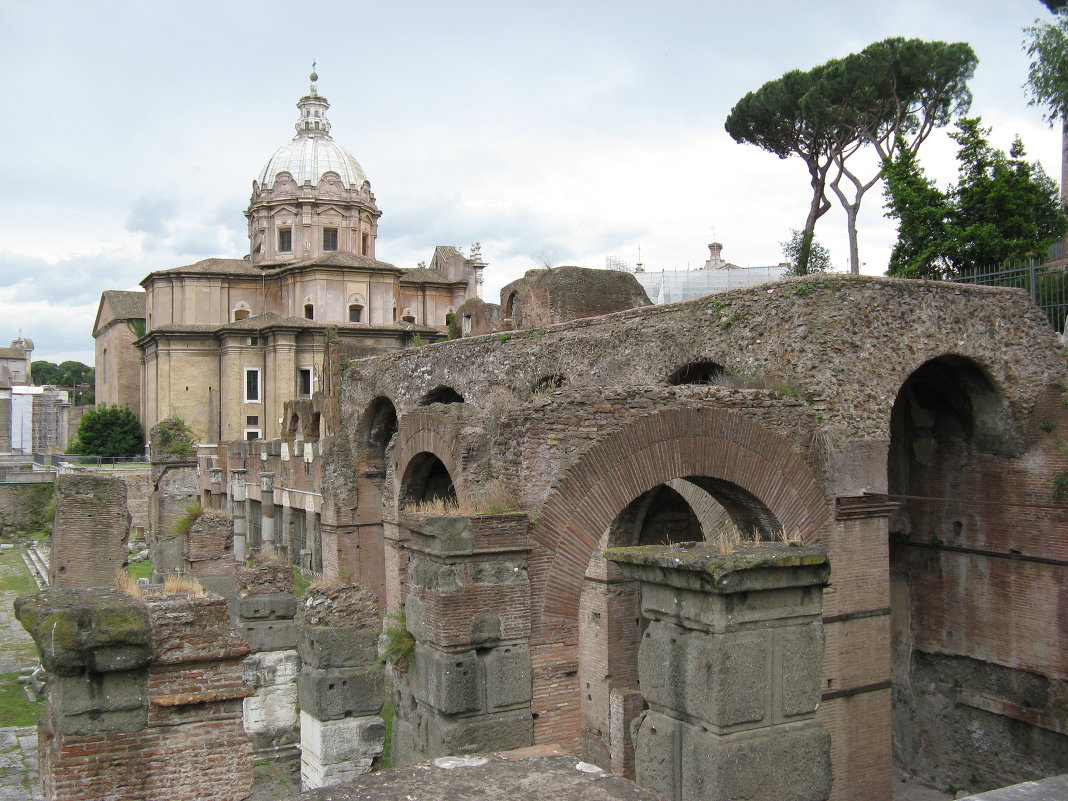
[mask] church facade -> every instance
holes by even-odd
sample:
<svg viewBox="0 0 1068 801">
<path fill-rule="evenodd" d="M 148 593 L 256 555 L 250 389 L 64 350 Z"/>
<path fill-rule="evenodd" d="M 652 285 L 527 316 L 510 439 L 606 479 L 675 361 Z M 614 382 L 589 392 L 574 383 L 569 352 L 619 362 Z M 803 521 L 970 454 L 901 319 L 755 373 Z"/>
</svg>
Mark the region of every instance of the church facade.
<svg viewBox="0 0 1068 801">
<path fill-rule="evenodd" d="M 184 419 L 204 443 L 279 437 L 284 401 L 310 396 L 318 389 L 329 334 L 369 355 L 410 345 L 416 337 L 429 342 L 448 332 L 454 309 L 478 294 L 485 265 L 475 245 L 467 257 L 456 247 L 437 247 L 429 265 L 406 270 L 375 258 L 380 211 L 368 180 L 358 161 L 331 137 L 327 99 L 318 93 L 314 72 L 309 93 L 299 100 L 295 137 L 275 152 L 255 178 L 247 211 L 250 251 L 243 259 L 215 258 L 150 273 L 141 283 L 143 293 L 104 292 L 94 327 L 97 349 L 97 390 L 102 400 L 131 403 L 146 429 L 174 414 Z M 137 388 L 118 391 L 117 376 L 137 374 Z"/>
</svg>

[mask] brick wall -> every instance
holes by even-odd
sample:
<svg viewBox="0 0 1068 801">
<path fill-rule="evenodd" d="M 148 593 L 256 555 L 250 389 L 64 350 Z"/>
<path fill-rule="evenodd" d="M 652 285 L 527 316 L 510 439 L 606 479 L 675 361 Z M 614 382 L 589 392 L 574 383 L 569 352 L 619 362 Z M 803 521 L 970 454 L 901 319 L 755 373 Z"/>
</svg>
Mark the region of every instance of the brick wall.
<svg viewBox="0 0 1068 801">
<path fill-rule="evenodd" d="M 104 476 L 68 474 L 58 476 L 55 485 L 56 507 L 52 539 L 52 553 L 50 565 L 50 585 L 57 587 L 112 586 L 116 572 L 124 567 L 127 559 L 126 547 L 130 526 L 125 482 L 121 479 Z"/>
</svg>

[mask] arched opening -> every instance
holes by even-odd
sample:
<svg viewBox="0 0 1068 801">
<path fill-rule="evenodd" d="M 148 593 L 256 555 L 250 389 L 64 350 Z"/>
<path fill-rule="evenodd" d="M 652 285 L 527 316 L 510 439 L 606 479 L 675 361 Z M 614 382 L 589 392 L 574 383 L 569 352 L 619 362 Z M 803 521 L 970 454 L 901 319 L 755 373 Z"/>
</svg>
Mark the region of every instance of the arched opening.
<svg viewBox="0 0 1068 801">
<path fill-rule="evenodd" d="M 608 526 L 589 561 L 579 601 L 578 641 L 583 645 L 578 652 L 582 759 L 634 779 L 634 755 L 629 723 L 646 707 L 638 682 L 638 647 L 647 624 L 640 612 L 640 586 L 600 555 L 604 548 L 639 545 L 662 545 L 707 541 L 722 552 L 729 552 L 746 540 L 774 539 L 780 528 L 777 518 L 759 498 L 730 481 L 706 476 L 688 476 L 669 480 L 643 493 L 625 506 Z"/>
<path fill-rule="evenodd" d="M 245 319 L 250 316 L 250 309 L 246 303 L 240 301 L 234 309 L 232 313 L 233 320 L 236 321 Z"/>
<path fill-rule="evenodd" d="M 667 379 L 667 384 L 675 386 L 697 384 L 717 384 L 729 378 L 731 374 L 719 364 L 709 361 L 698 361 L 686 364 L 675 370 Z"/>
<path fill-rule="evenodd" d="M 390 399 L 384 396 L 379 396 L 373 400 L 363 417 L 363 439 L 368 447 L 368 460 L 375 468 L 383 468 L 387 458 L 387 450 L 398 429 L 398 422 L 397 413 L 394 405 Z"/>
<path fill-rule="evenodd" d="M 979 555 L 1001 549 L 993 504 L 1005 474 L 1005 462 L 1020 446 L 1005 399 L 985 370 L 976 362 L 953 354 L 926 361 L 904 381 L 892 406 L 887 468 L 889 496 L 900 505 L 889 521 L 893 759 L 900 770 L 941 786 L 966 784 L 978 790 L 1024 780 L 1015 764 L 1009 774 L 993 766 L 1006 759 L 1018 763 L 1005 743 L 998 744 L 996 717 L 982 718 L 991 735 L 982 746 L 974 736 L 975 714 L 958 696 L 992 691 L 984 682 L 994 680 L 1011 687 L 1015 672 L 994 655 L 1013 648 L 1000 640 L 992 648 L 983 643 L 998 630 L 995 607 L 1010 600 L 987 597 L 1008 562 Z M 964 751 L 973 755 L 963 763 L 956 756 Z"/>
<path fill-rule="evenodd" d="M 409 463 L 405 470 L 401 485 L 400 499 L 402 508 L 417 504 L 442 502 L 446 504 L 456 502 L 456 493 L 452 478 L 444 463 L 434 454 L 425 451 L 416 455 Z"/>
<path fill-rule="evenodd" d="M 436 403 L 446 404 L 459 403 L 465 403 L 464 397 L 453 388 L 446 386 L 439 386 L 429 392 L 420 399 L 417 405 L 424 406 Z"/>
<path fill-rule="evenodd" d="M 568 383 L 568 379 L 564 376 L 560 374 L 549 374 L 538 379 L 531 388 L 531 392 L 535 394 L 540 393 L 548 393 L 563 386 Z"/>
<path fill-rule="evenodd" d="M 304 317 L 309 320 L 314 320 L 314 304 L 310 303 L 304 303 Z"/>
<path fill-rule="evenodd" d="M 512 319 L 514 312 L 515 303 L 518 293 L 516 290 L 509 293 L 506 300 L 503 311 L 503 317 L 507 319 Z"/>
</svg>

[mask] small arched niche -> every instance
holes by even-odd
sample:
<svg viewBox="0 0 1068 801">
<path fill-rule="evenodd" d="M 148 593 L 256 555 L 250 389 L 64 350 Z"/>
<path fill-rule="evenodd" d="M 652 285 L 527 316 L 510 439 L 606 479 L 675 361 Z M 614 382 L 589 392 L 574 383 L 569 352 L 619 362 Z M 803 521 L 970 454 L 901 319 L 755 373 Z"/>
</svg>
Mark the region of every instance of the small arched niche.
<svg viewBox="0 0 1068 801">
<path fill-rule="evenodd" d="M 690 385 L 709 385 L 720 384 L 731 379 L 731 373 L 716 362 L 709 361 L 695 361 L 683 365 L 670 374 L 666 381 L 671 386 Z"/>
<path fill-rule="evenodd" d="M 447 504 L 456 502 L 456 493 L 452 478 L 444 463 L 433 453 L 424 451 L 413 457 L 406 468 L 401 483 L 400 499 L 402 507 L 416 504 L 442 502 Z"/>
<path fill-rule="evenodd" d="M 368 455 L 371 462 L 377 466 L 382 466 L 386 459 L 386 453 L 390 443 L 398 430 L 398 419 L 395 407 L 391 400 L 384 396 L 379 396 L 372 401 L 363 416 L 362 439 L 368 447 Z"/>
<path fill-rule="evenodd" d="M 421 398 L 417 405 L 424 406 L 436 403 L 446 404 L 459 403 L 465 403 L 464 396 L 451 387 L 443 385 L 433 389 Z"/>
</svg>

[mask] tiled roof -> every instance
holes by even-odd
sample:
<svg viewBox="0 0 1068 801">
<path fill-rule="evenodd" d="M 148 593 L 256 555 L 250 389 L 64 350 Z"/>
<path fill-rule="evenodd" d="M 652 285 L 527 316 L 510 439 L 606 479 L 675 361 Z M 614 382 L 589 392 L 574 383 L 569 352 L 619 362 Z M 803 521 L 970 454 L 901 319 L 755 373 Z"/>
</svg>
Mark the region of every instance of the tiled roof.
<svg viewBox="0 0 1068 801">
<path fill-rule="evenodd" d="M 414 269 L 405 270 L 400 277 L 400 281 L 404 283 L 439 284 L 445 284 L 450 285 L 454 283 L 465 283 L 450 281 L 444 274 L 437 270 L 429 268 L 412 268 Z"/>
<path fill-rule="evenodd" d="M 209 258 L 193 263 L 195 264 L 160 270 L 154 272 L 169 273 L 229 274 L 254 275 L 259 276 L 262 271 L 244 259 Z"/>
<path fill-rule="evenodd" d="M 12 348 L 0 348 L 0 358 L 5 359 L 17 359 L 24 360 L 26 357 L 26 353 L 20 349 Z"/>
<path fill-rule="evenodd" d="M 149 333 L 170 334 L 212 334 L 236 331 L 260 331 L 278 327 L 311 330 L 322 330 L 330 326 L 342 331 L 356 332 L 361 331 L 398 331 L 437 332 L 436 328 L 408 323 L 396 323 L 373 325 L 353 323 L 339 323 L 319 322 L 299 317 L 286 317 L 271 311 L 261 315 L 257 315 L 220 325 L 206 324 L 188 324 L 174 323 L 162 325 L 155 328 Z"/>
<path fill-rule="evenodd" d="M 107 290 L 102 294 L 114 314 L 115 319 L 142 319 L 146 317 L 146 293 L 141 291 L 129 291 Z"/>
</svg>

